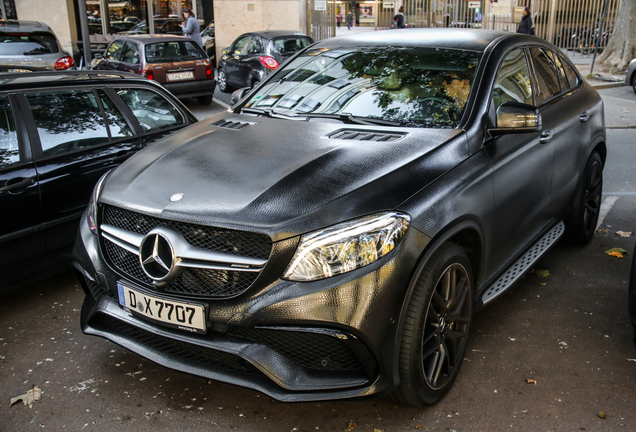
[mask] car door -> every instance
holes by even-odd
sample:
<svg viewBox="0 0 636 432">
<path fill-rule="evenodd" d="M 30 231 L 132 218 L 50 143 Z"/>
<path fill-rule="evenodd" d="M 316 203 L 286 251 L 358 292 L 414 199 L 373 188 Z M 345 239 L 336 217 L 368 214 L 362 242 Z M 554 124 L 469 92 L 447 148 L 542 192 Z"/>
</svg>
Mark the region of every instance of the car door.
<svg viewBox="0 0 636 432">
<path fill-rule="evenodd" d="M 140 68 L 140 64 L 139 47 L 137 43 L 130 41 L 126 41 L 122 49 L 121 60 L 118 70 L 124 71 L 136 74 L 139 74 Z"/>
<path fill-rule="evenodd" d="M 251 39 L 249 35 L 245 35 L 238 38 L 234 43 L 230 49 L 230 53 L 224 56 L 225 63 L 224 67 L 227 81 L 230 85 L 237 87 L 245 87 L 244 77 L 242 80 L 241 78 L 241 61 L 247 54 Z"/>
<path fill-rule="evenodd" d="M 13 270 L 16 263 L 36 257 L 42 253 L 44 245 L 42 227 L 40 194 L 35 165 L 31 157 L 31 152 L 26 131 L 15 96 L 0 96 L 0 272 L 4 277 L 8 271 Z"/>
<path fill-rule="evenodd" d="M 28 131 L 33 146 L 33 155 L 39 181 L 42 205 L 42 218 L 46 228 L 44 241 L 45 251 L 52 251 L 62 248 L 69 252 L 78 228 L 78 220 L 86 207 L 95 184 L 104 173 L 121 163 L 140 148 L 140 142 L 130 126 L 103 89 L 95 88 L 65 89 L 25 92 L 21 96 L 28 107 L 25 117 L 33 127 Z"/>
<path fill-rule="evenodd" d="M 495 203 L 493 226 L 491 272 L 511 260 L 528 245 L 530 241 L 542 231 L 550 219 L 552 160 L 552 147 L 541 143 L 540 132 L 525 133 L 501 135 L 487 141 L 485 149 L 492 162 L 493 170 L 493 188 Z M 509 101 L 534 105 L 532 79 L 526 56 L 526 49 L 518 48 L 509 52 L 499 67 L 492 92 L 490 118 L 494 118 L 494 113 L 501 104 Z"/>
<path fill-rule="evenodd" d="M 114 40 L 111 44 L 107 49 L 102 59 L 101 59 L 96 62 L 95 69 L 119 70 L 120 66 L 120 59 L 122 52 L 123 47 L 125 43 L 123 40 Z"/>
</svg>

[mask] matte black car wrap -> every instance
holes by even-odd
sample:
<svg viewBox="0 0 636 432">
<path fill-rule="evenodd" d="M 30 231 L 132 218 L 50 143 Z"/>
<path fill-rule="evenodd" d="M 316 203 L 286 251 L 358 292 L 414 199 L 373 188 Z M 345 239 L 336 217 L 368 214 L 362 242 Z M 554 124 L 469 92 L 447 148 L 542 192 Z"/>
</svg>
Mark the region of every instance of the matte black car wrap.
<svg viewBox="0 0 636 432">
<path fill-rule="evenodd" d="M 104 337 L 168 367 L 259 390 L 281 401 L 325 400 L 389 393 L 396 401 L 417 405 L 435 403 L 449 391 L 464 358 L 472 314 L 500 295 L 563 235 L 580 244 L 588 243 L 594 234 L 601 194 L 603 163 L 606 155 L 603 107 L 600 98 L 555 48 L 535 37 L 492 31 L 409 29 L 324 40 L 299 53 L 227 112 L 183 129 L 133 157 L 100 182 L 79 231 L 74 262 L 87 295 L 81 314 L 83 332 Z M 358 54 L 375 48 L 386 60 L 395 55 L 389 47 L 467 50 L 478 55 L 479 62 L 464 69 L 454 67 L 445 79 L 439 75 L 441 63 L 416 66 L 421 71 L 411 76 L 407 66 L 371 68 L 355 76 L 347 74 Z M 386 118 L 354 111 L 352 99 L 368 91 L 388 94 L 393 103 L 411 109 L 414 95 L 431 89 L 414 84 L 425 74 L 437 93 L 423 97 L 422 110 L 401 121 L 394 108 Z M 530 102 L 495 100 L 517 91 Z M 307 73 L 313 60 L 325 67 Z M 514 76 L 515 89 L 502 79 Z"/>
</svg>

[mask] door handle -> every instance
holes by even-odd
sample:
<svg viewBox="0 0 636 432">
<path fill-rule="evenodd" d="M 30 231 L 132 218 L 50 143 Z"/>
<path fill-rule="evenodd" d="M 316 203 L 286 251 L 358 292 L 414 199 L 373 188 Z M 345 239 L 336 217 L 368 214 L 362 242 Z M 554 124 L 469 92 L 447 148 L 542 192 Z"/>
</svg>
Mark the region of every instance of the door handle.
<svg viewBox="0 0 636 432">
<path fill-rule="evenodd" d="M 35 178 L 21 178 L 19 177 L 9 180 L 5 186 L 0 188 L 0 193 L 9 192 L 13 192 L 19 189 L 25 189 L 35 183 Z"/>
<path fill-rule="evenodd" d="M 587 112 L 588 111 L 583 111 L 580 115 L 580 121 L 583 123 L 588 121 L 589 120 L 589 116 Z"/>
<path fill-rule="evenodd" d="M 540 143 L 545 143 L 549 142 L 552 138 L 552 132 L 549 130 L 543 130 L 540 137 Z"/>
</svg>

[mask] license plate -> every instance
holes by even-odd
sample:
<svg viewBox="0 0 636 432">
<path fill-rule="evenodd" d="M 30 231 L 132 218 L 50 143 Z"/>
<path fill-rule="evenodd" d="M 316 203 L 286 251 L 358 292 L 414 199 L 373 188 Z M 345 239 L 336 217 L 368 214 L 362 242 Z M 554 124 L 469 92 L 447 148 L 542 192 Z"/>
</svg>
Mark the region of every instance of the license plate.
<svg viewBox="0 0 636 432">
<path fill-rule="evenodd" d="M 167 76 L 167 80 L 170 81 L 174 81 L 192 79 L 194 78 L 194 74 L 193 71 L 185 71 L 187 72 L 168 73 Z"/>
<path fill-rule="evenodd" d="M 200 304 L 183 302 L 145 294 L 139 291 L 118 283 L 119 304 L 136 314 L 152 320 L 167 326 L 196 333 L 206 333 L 205 307 Z"/>
</svg>

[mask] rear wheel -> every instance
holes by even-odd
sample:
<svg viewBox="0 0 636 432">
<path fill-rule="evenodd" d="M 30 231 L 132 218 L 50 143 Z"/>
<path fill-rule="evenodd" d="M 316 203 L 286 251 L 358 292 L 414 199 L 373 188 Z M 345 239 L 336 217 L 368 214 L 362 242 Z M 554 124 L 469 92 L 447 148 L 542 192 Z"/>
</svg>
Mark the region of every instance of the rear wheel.
<svg viewBox="0 0 636 432">
<path fill-rule="evenodd" d="M 227 83 L 227 78 L 225 73 L 223 69 L 219 69 L 218 71 L 217 80 L 218 89 L 222 91 L 220 92 L 229 93 L 232 91 L 232 87 Z"/>
<path fill-rule="evenodd" d="M 212 95 L 209 95 L 205 96 L 197 97 L 197 102 L 201 105 L 210 105 L 212 101 Z"/>
<path fill-rule="evenodd" d="M 631 85 L 634 92 L 636 95 L 636 74 L 635 72 L 632 76 L 631 81 Z"/>
<path fill-rule="evenodd" d="M 597 152 L 593 152 L 590 156 L 587 163 L 581 180 L 572 203 L 571 213 L 566 222 L 566 231 L 569 241 L 574 244 L 583 245 L 587 244 L 592 240 L 598 221 L 602 196 L 603 176 L 603 165 L 601 157 Z"/>
<path fill-rule="evenodd" d="M 458 373 L 465 355 L 473 311 L 472 274 L 470 262 L 464 251 L 457 245 L 447 242 L 442 245 L 430 258 L 418 278 L 407 309 L 401 339 L 399 365 L 400 383 L 391 396 L 396 401 L 416 406 L 433 404 L 439 401 L 450 389 Z"/>
</svg>

